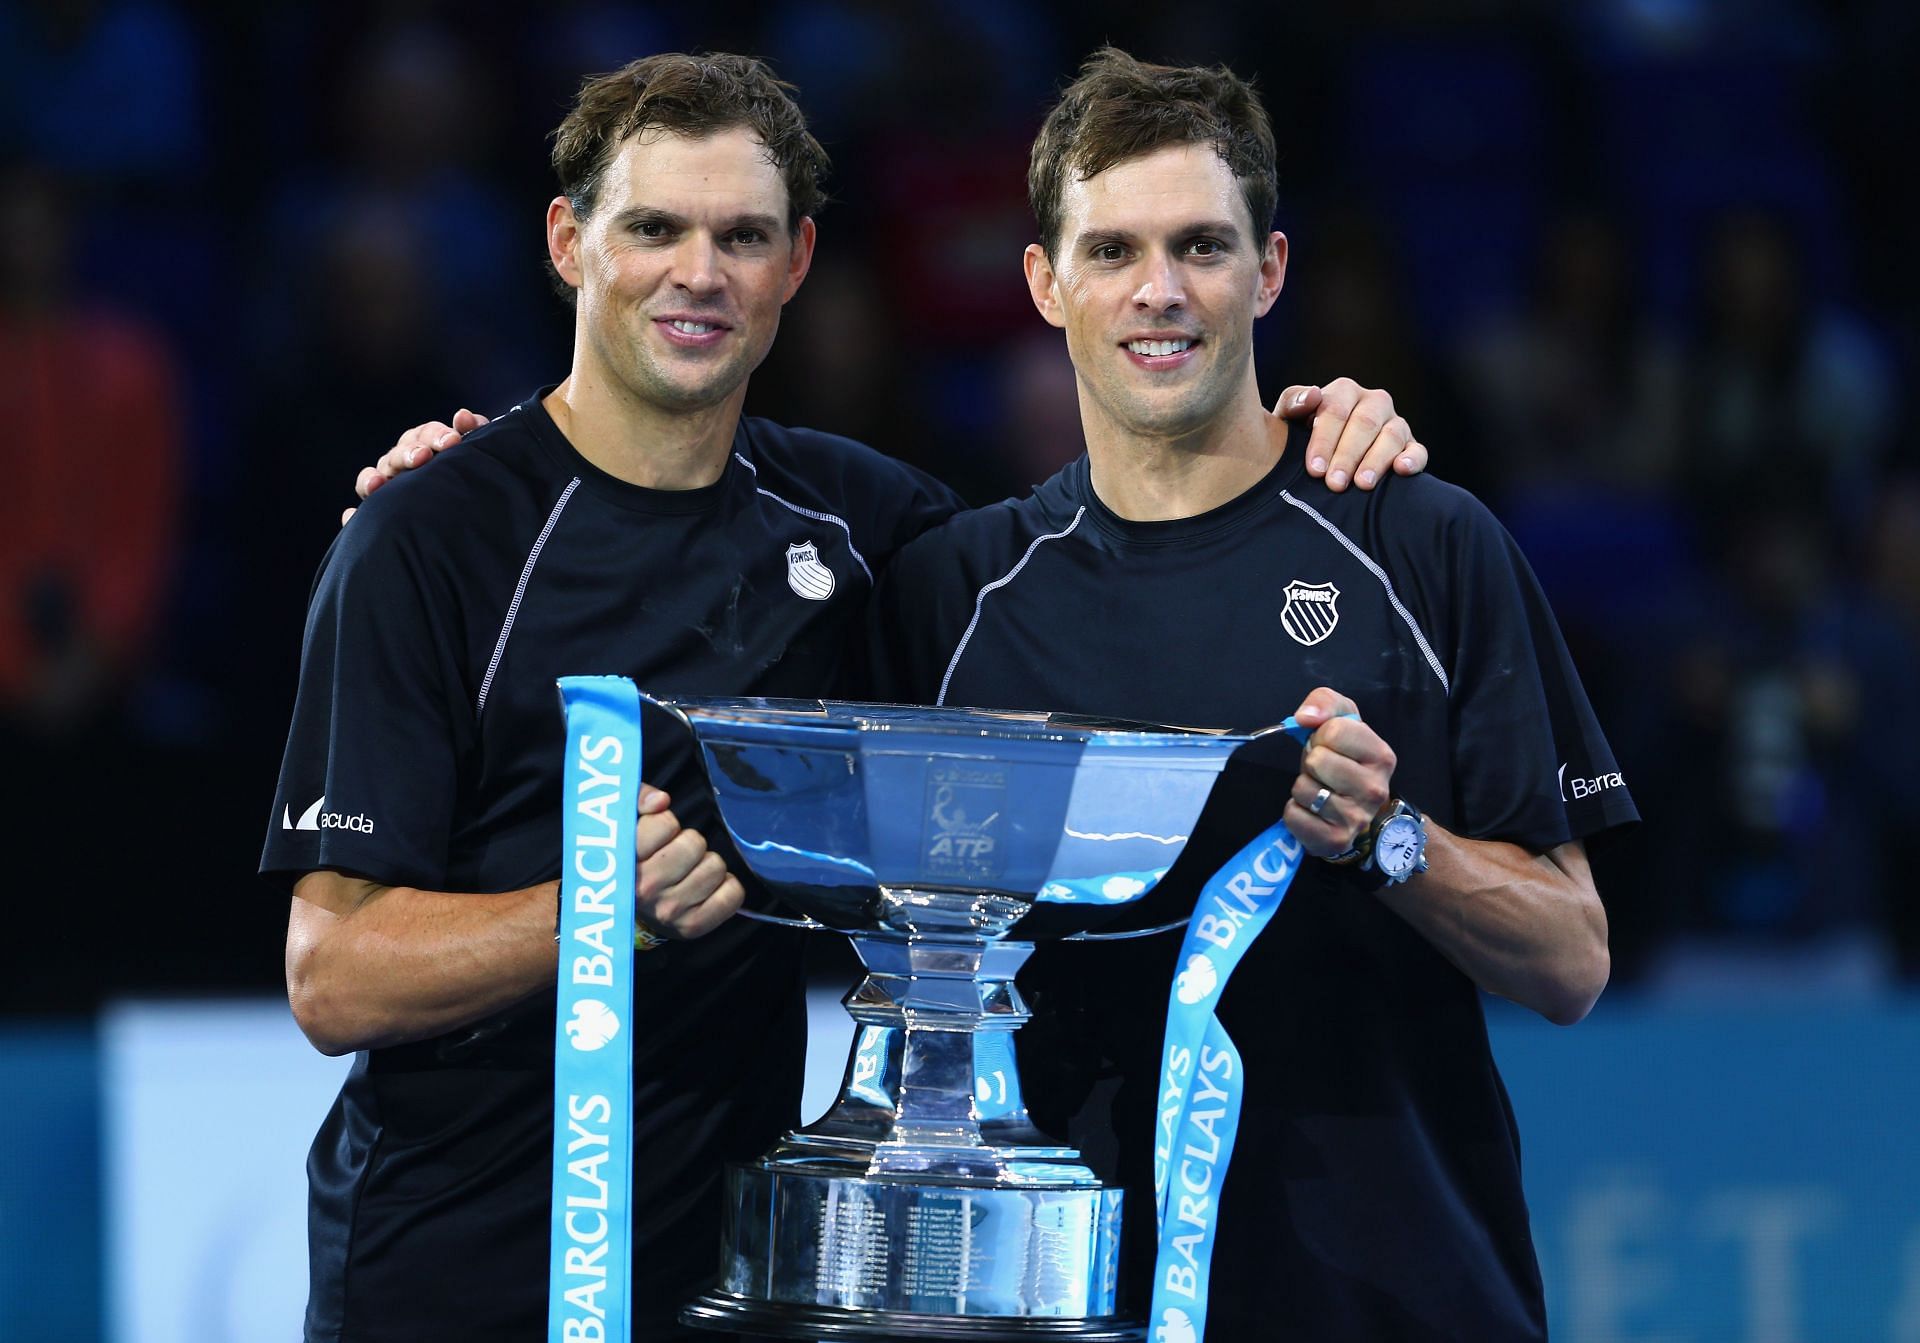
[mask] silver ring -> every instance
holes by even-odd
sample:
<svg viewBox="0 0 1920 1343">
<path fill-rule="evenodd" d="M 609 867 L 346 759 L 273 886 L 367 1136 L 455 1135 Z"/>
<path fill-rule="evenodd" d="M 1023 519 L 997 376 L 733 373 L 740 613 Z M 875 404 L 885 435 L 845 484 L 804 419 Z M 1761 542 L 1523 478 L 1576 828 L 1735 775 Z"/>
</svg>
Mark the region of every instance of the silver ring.
<svg viewBox="0 0 1920 1343">
<path fill-rule="evenodd" d="M 1323 786 L 1318 791 L 1312 801 L 1308 804 L 1306 809 L 1316 817 L 1320 815 L 1326 806 L 1332 795 L 1331 789 Z"/>
</svg>

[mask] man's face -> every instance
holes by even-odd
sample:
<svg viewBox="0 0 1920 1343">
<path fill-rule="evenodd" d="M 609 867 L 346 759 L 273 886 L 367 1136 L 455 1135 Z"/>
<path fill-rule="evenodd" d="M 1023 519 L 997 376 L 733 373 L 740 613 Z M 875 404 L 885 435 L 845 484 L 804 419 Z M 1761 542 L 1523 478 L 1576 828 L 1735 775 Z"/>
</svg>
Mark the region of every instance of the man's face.
<svg viewBox="0 0 1920 1343">
<path fill-rule="evenodd" d="M 1160 438 L 1188 435 L 1219 417 L 1251 381 L 1252 322 L 1270 309 L 1284 280 L 1285 236 L 1254 231 L 1239 184 L 1211 144 L 1169 146 L 1065 185 L 1060 238 L 1052 259 L 1036 244 L 1027 249 L 1027 274 L 1034 302 L 1048 321 L 1065 329 L 1090 434 L 1103 422 L 1125 433 Z"/>
<path fill-rule="evenodd" d="M 592 215 L 581 224 L 563 197 L 549 206 L 548 237 L 555 268 L 578 290 L 577 334 L 619 391 L 662 410 L 690 411 L 718 404 L 739 390 L 767 353 L 777 331 L 781 308 L 799 287 L 810 262 L 815 231 L 811 219 L 789 233 L 785 185 L 756 136 L 741 127 L 693 139 L 657 129 L 641 131 L 623 143 L 608 165 Z"/>
</svg>

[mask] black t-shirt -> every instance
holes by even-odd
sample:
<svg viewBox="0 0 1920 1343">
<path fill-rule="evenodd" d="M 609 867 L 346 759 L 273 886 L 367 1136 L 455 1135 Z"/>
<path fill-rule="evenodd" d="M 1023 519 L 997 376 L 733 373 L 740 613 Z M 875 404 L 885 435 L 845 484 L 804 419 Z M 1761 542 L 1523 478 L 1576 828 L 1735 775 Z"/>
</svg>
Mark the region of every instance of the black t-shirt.
<svg viewBox="0 0 1920 1343">
<path fill-rule="evenodd" d="M 284 884 L 321 867 L 420 889 L 484 892 L 518 889 L 559 875 L 563 736 L 555 678 L 570 674 L 624 674 L 652 693 L 820 696 L 840 691 L 877 569 L 901 543 L 953 512 L 958 500 L 930 477 L 845 439 L 743 419 L 723 478 L 708 488 L 672 493 L 633 486 L 596 469 L 567 443 L 535 396 L 467 439 L 460 449 L 380 490 L 333 543 L 311 596 L 296 706 L 261 867 Z M 554 997 L 546 991 L 500 1016 L 419 1044 L 361 1052 L 311 1152 L 309 1339 L 533 1339 L 545 1329 Z M 722 1162 L 755 1156 L 796 1120 L 805 1047 L 799 952 L 785 931 L 735 919 L 713 934 L 637 958 L 635 1252 L 639 1331 L 656 1338 L 717 1266 Z M 644 777 L 672 793 L 677 816 L 712 836 L 721 832 L 687 739 L 658 714 L 647 717 Z"/>
<path fill-rule="evenodd" d="M 983 707 L 1034 708 L 1245 730 L 1276 724 L 1321 684 L 1346 693 L 1397 754 L 1394 788 L 1452 832 L 1546 849 L 1636 817 L 1532 572 L 1504 530 L 1470 495 L 1427 475 L 1335 496 L 1300 469 L 1305 433 L 1297 430 L 1279 465 L 1252 490 L 1201 517 L 1142 525 L 1117 518 L 1093 495 L 1084 458 L 1024 499 L 964 515 L 907 547 L 883 578 L 874 606 L 883 694 Z M 1540 1338 L 1546 1321 L 1520 1180 L 1519 1137 L 1489 1049 L 1477 988 L 1348 872 L 1310 861 L 1225 994 L 1219 1012 L 1246 1060 L 1245 1112 L 1221 1207 L 1208 1323 L 1223 1338 L 1287 1336 L 1325 1340 Z M 1041 945 L 1023 979 L 1037 1016 L 1017 1037 L 1034 1114 L 1096 1154 L 1119 1137 L 1119 1174 L 1127 1186 L 1128 1295 L 1145 1307 L 1154 1243 L 1150 1157 L 1163 1016 L 1177 936 L 1095 945 Z M 1226 776 L 1176 876 L 1218 864 L 1279 813 L 1300 758 L 1272 739 Z"/>
</svg>

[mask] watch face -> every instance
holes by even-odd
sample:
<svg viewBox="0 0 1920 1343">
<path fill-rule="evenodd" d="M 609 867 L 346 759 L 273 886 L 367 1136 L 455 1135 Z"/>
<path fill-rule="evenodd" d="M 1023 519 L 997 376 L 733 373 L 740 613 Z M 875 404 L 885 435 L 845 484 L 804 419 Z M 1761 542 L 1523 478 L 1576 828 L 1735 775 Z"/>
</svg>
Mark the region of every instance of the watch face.
<svg viewBox="0 0 1920 1343">
<path fill-rule="evenodd" d="M 1392 817 L 1382 825 L 1375 846 L 1375 860 L 1378 870 L 1389 876 L 1398 877 L 1410 873 L 1416 867 L 1423 846 L 1424 836 L 1420 823 L 1411 817 L 1402 815 Z"/>
</svg>

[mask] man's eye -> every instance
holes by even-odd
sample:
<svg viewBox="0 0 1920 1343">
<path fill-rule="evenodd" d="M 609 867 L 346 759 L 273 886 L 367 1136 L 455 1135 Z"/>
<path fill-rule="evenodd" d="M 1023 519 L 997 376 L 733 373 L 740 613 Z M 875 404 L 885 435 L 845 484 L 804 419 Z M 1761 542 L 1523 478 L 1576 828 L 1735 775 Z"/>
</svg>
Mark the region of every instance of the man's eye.
<svg viewBox="0 0 1920 1343">
<path fill-rule="evenodd" d="M 765 240 L 765 235 L 757 229 L 736 229 L 731 236 L 731 241 L 737 246 L 751 246 L 759 244 Z"/>
<path fill-rule="evenodd" d="M 1188 244 L 1189 254 L 1199 256 L 1211 256 L 1219 254 L 1222 250 L 1220 245 L 1216 240 L 1208 239 L 1196 239 Z"/>
<path fill-rule="evenodd" d="M 636 222 L 633 226 L 633 232 L 642 237 L 653 239 L 664 237 L 666 233 L 666 227 L 662 222 L 655 220 L 645 220 Z"/>
<path fill-rule="evenodd" d="M 1104 262 L 1116 262 L 1122 260 L 1124 256 L 1124 250 L 1118 243 L 1109 243 L 1096 247 L 1093 254 L 1095 259 Z"/>
</svg>

